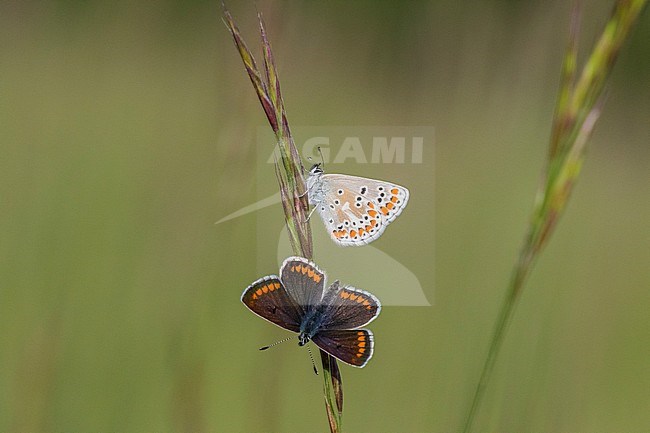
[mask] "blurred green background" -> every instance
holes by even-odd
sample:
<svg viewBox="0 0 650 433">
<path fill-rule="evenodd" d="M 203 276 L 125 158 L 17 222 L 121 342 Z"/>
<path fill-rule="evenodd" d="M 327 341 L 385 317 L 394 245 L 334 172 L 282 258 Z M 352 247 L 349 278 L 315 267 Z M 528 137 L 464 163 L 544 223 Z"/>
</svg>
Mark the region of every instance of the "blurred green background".
<svg viewBox="0 0 650 433">
<path fill-rule="evenodd" d="M 267 123 L 220 16 L 217 1 L 60 1 L 2 1 L 0 18 L 0 431 L 31 432 L 308 432 L 327 431 L 320 378 L 313 375 L 306 354 L 292 342 L 261 354 L 256 349 L 287 334 L 247 312 L 238 299 L 243 289 L 258 277 L 255 214 L 215 226 L 213 222 L 260 198 L 256 193 L 256 129 Z M 252 49 L 259 54 L 255 10 L 263 11 L 279 66 L 289 121 L 295 125 L 430 125 L 436 127 L 435 200 L 417 198 L 431 186 L 406 170 L 399 179 L 412 190 L 411 203 L 391 233 L 373 245 L 405 263 L 431 288 L 432 307 L 387 307 L 372 326 L 377 342 L 375 357 L 364 370 L 342 367 L 346 399 L 345 426 L 348 432 L 452 432 L 460 429 L 480 372 L 493 323 L 524 231 L 545 154 L 571 2 L 449 1 L 432 2 L 331 2 L 287 1 L 229 2 L 232 11 Z M 650 88 L 650 21 L 647 10 L 616 64 L 605 109 L 594 136 L 583 173 L 565 217 L 532 276 L 508 336 L 477 425 L 482 432 L 641 432 L 650 429 Z M 611 0 L 584 2 L 582 58 L 609 16 Z M 435 240 L 435 262 L 416 253 L 418 230 L 426 230 Z M 363 175 L 381 177 L 381 167 L 363 167 Z"/>
</svg>

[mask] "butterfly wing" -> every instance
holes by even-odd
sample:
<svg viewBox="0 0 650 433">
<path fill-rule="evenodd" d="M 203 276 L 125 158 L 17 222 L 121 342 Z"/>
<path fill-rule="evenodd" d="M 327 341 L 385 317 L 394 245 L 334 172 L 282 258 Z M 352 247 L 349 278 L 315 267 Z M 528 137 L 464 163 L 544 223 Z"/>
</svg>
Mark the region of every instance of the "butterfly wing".
<svg viewBox="0 0 650 433">
<path fill-rule="evenodd" d="M 408 190 L 404 187 L 384 181 L 339 174 L 323 174 L 322 178 L 323 186 L 323 199 L 316 207 L 333 241 L 342 246 L 358 246 L 367 244 L 379 238 L 385 229 L 402 211 L 408 202 L 409 196 Z"/>
<path fill-rule="evenodd" d="M 280 280 L 277 276 L 273 275 L 257 280 L 244 290 L 241 299 L 245 306 L 257 315 L 276 325 L 288 330 L 299 333 L 302 316 L 302 311 L 300 306 L 293 300 Z"/>
<path fill-rule="evenodd" d="M 349 286 L 339 286 L 339 282 L 335 281 L 328 289 L 323 301 L 325 305 L 323 321 L 321 325 L 321 329 L 330 330 L 347 330 L 359 328 L 368 324 L 378 316 L 381 310 L 381 303 L 372 293 Z"/>
<path fill-rule="evenodd" d="M 281 280 L 286 290 L 304 311 L 315 305 L 320 304 L 326 280 L 326 275 L 313 262 L 301 257 L 289 257 L 283 263 L 280 273 Z"/>
<path fill-rule="evenodd" d="M 371 331 L 364 329 L 356 330 L 325 330 L 319 332 L 311 339 L 318 347 L 343 362 L 356 367 L 364 367 L 373 355 L 374 341 L 373 335 Z"/>
</svg>

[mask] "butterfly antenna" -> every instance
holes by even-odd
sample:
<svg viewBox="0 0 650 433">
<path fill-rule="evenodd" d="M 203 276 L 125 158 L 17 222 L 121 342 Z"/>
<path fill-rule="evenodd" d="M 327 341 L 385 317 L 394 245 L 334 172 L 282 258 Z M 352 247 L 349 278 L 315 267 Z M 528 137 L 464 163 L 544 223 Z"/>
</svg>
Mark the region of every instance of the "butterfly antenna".
<svg viewBox="0 0 650 433">
<path fill-rule="evenodd" d="M 288 337 L 283 339 L 269 345 L 261 347 L 259 350 L 261 351 L 266 350 L 281 343 L 285 342 L 291 339 L 297 337 L 295 336 L 290 336 Z"/>
<path fill-rule="evenodd" d="M 308 352 L 312 365 L 313 369 L 315 374 L 318 375 L 318 371 L 314 361 L 314 359 L 311 351 L 309 345 L 307 345 L 307 348 Z"/>
<path fill-rule="evenodd" d="M 323 155 L 322 150 L 320 146 L 317 147 L 318 151 L 321 157 L 322 167 L 324 172 L 325 166 L 325 164 Z"/>
</svg>

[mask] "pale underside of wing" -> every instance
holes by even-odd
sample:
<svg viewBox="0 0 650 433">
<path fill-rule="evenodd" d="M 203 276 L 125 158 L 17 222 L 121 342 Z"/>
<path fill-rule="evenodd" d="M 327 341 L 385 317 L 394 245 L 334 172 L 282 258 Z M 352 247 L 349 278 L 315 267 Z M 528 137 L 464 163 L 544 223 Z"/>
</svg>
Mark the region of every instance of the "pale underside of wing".
<svg viewBox="0 0 650 433">
<path fill-rule="evenodd" d="M 323 175 L 324 199 L 317 205 L 317 209 L 332 239 L 337 243 L 343 246 L 356 245 L 365 245 L 379 238 L 387 226 L 402 212 L 408 201 L 409 193 L 406 188 L 388 182 L 352 176 L 336 174 Z"/>
</svg>

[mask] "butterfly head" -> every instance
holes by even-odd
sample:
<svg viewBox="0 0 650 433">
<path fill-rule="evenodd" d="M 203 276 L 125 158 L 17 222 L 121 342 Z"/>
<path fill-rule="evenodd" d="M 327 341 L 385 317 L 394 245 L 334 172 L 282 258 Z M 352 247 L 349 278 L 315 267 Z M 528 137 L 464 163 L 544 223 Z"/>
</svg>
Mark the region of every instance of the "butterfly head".
<svg viewBox="0 0 650 433">
<path fill-rule="evenodd" d="M 305 332 L 303 332 L 299 334 L 298 338 L 298 342 L 299 346 L 303 346 L 307 344 L 310 340 L 311 339 L 309 335 Z"/>
<path fill-rule="evenodd" d="M 311 168 L 309 172 L 309 175 L 312 176 L 318 175 L 323 173 L 322 164 L 320 163 L 315 163 Z"/>
</svg>

